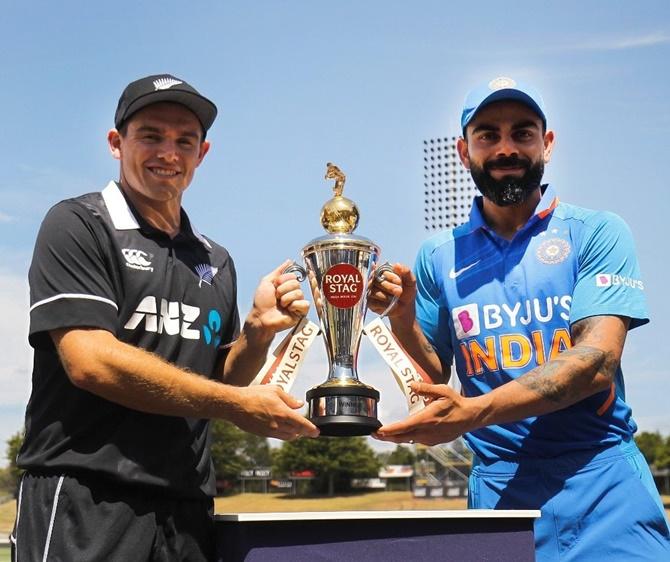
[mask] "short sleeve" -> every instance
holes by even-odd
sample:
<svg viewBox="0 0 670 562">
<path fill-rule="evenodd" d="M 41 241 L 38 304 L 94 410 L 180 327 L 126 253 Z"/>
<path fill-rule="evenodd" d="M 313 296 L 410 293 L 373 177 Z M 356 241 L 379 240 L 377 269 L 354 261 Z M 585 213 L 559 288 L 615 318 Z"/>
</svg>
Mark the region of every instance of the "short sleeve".
<svg viewBox="0 0 670 562">
<path fill-rule="evenodd" d="M 228 347 L 239 337 L 240 331 L 240 321 L 238 308 L 236 304 L 237 302 L 237 279 L 235 266 L 232 257 L 228 256 L 230 276 L 230 281 L 233 298 L 232 297 L 233 307 L 226 328 L 223 333 L 220 347 L 223 349 Z"/>
<path fill-rule="evenodd" d="M 633 238 L 629 228 L 621 218 L 614 214 L 601 212 L 593 215 L 585 224 L 584 236 L 579 255 L 579 269 L 573 294 L 570 316 L 571 324 L 588 316 L 603 315 L 615 315 L 631 318 L 630 329 L 648 323 L 644 286 L 636 254 Z"/>
<path fill-rule="evenodd" d="M 446 303 L 441 303 L 442 298 L 439 284 L 434 273 L 435 269 L 432 260 L 433 246 L 426 241 L 421 248 L 417 257 L 414 270 L 417 283 L 416 313 L 417 320 L 426 337 L 437 353 L 444 369 L 448 368 L 452 364 L 453 356 L 449 325 L 449 318 Z"/>
<path fill-rule="evenodd" d="M 40 336 L 53 329 L 82 326 L 102 328 L 116 333 L 117 327 L 118 305 L 104 248 L 110 244 L 103 239 L 104 229 L 91 210 L 75 201 L 70 200 L 57 204 L 47 214 L 39 230 L 29 274 L 30 294 L 30 344 L 37 348 L 43 340 Z"/>
</svg>

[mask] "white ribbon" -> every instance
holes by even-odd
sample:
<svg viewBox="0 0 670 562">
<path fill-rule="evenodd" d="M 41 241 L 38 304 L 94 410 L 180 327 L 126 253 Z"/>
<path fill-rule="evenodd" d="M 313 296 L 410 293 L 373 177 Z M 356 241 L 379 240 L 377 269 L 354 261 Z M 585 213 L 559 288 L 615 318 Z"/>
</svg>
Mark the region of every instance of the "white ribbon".
<svg viewBox="0 0 670 562">
<path fill-rule="evenodd" d="M 320 330 L 318 326 L 304 317 L 268 357 L 265 363 L 251 384 L 274 384 L 280 386 L 287 394 L 295 382 L 299 369 L 303 362 L 307 351 L 314 341 Z"/>
<path fill-rule="evenodd" d="M 392 370 L 394 377 L 404 394 L 408 405 L 409 414 L 413 414 L 424 408 L 426 403 L 423 398 L 411 390 L 411 382 L 424 382 L 432 384 L 431 378 L 408 355 L 379 316 L 365 326 L 364 331 L 380 355 Z"/>
</svg>

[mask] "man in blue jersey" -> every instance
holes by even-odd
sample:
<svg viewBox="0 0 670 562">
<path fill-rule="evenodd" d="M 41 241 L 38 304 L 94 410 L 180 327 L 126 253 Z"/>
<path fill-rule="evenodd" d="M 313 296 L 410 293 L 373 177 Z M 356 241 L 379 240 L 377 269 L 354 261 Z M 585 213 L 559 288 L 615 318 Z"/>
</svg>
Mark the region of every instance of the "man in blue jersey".
<svg viewBox="0 0 670 562">
<path fill-rule="evenodd" d="M 467 94 L 461 120 L 463 135 L 456 148 L 482 195 L 474 199 L 468 223 L 429 238 L 421 247 L 413 273 L 398 263 L 369 302 L 374 310 L 383 309 L 392 294 L 401 298 L 390 318 L 393 332 L 434 381 L 447 382 L 453 362 L 462 386 L 461 395 L 445 384 L 415 384 L 414 391 L 431 400 L 424 410 L 404 420 L 381 427 L 375 436 L 391 442 L 444 443 L 463 435 L 475 455 L 469 490 L 469 508 L 541 509 L 542 515 L 535 525 L 537 560 L 670 560 L 670 535 L 660 499 L 647 465 L 632 437 L 637 428 L 626 403 L 620 362 L 627 331 L 648 322 L 643 286 L 630 230 L 617 215 L 580 208 L 560 201 L 551 186 L 540 183 L 554 144 L 554 132 L 547 129 L 543 100 L 533 88 L 508 78 L 497 78 Z"/>
</svg>

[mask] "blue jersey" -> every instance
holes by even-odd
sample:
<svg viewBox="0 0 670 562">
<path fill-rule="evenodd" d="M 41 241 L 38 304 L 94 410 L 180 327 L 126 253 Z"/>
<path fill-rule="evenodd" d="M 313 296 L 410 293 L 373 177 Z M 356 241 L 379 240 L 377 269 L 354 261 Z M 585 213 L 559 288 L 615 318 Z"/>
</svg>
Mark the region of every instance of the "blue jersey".
<svg viewBox="0 0 670 562">
<path fill-rule="evenodd" d="M 578 320 L 595 315 L 615 315 L 629 317 L 631 329 L 647 322 L 644 289 L 630 231 L 622 219 L 611 213 L 594 211 L 559 202 L 551 187 L 546 187 L 536 212 L 510 242 L 500 237 L 487 226 L 481 211 L 481 197 L 476 197 L 467 223 L 428 239 L 422 246 L 415 267 L 417 282 L 417 319 L 445 366 L 454 362 L 465 396 L 481 395 L 520 376 L 571 347 L 570 325 Z M 488 426 L 465 435 L 473 451 L 483 459 L 546 457 L 613 444 L 629 438 L 637 428 L 626 403 L 623 376 L 619 367 L 611 389 L 593 395 L 563 410 L 506 424 Z"/>
</svg>

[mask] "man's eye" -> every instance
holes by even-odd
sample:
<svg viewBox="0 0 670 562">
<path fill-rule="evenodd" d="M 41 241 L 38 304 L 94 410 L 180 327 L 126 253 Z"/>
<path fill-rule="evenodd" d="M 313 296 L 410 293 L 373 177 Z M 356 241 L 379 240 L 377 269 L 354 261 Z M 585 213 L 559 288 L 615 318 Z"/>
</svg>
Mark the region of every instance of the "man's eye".
<svg viewBox="0 0 670 562">
<path fill-rule="evenodd" d="M 154 134 L 145 134 L 142 138 L 144 139 L 142 140 L 153 142 L 157 142 L 161 139 L 160 138 L 158 135 Z"/>
</svg>

